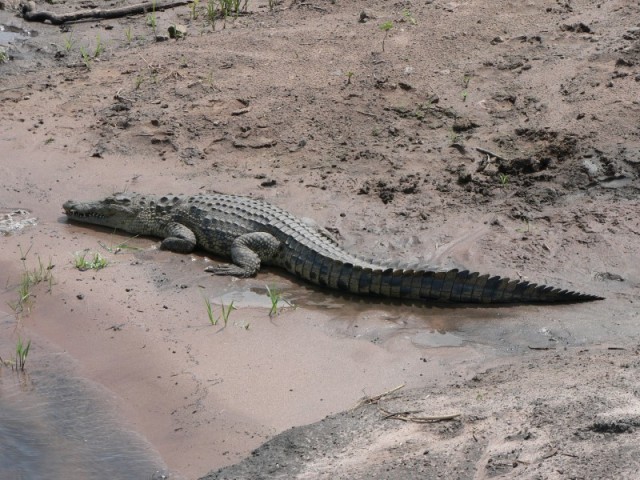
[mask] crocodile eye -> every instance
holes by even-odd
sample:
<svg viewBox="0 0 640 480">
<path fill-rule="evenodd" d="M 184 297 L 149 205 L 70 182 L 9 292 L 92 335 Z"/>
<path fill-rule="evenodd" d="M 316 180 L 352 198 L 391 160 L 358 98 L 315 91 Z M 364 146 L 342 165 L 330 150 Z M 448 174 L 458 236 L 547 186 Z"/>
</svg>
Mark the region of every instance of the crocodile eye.
<svg viewBox="0 0 640 480">
<path fill-rule="evenodd" d="M 124 195 L 118 195 L 114 197 L 113 198 L 113 202 L 110 203 L 117 203 L 127 205 L 131 203 L 131 201 L 129 197 Z"/>
</svg>

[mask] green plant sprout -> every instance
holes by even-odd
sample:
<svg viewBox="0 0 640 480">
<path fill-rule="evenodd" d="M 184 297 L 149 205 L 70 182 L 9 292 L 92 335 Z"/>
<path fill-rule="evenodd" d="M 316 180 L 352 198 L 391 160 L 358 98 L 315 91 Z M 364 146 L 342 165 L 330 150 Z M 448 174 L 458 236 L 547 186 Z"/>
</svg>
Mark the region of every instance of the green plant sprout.
<svg viewBox="0 0 640 480">
<path fill-rule="evenodd" d="M 108 261 L 103 256 L 96 252 L 90 260 L 86 259 L 87 255 L 90 255 L 90 252 L 86 251 L 82 252 L 79 252 L 74 255 L 74 267 L 81 271 L 92 270 L 99 270 L 104 268 L 108 265 Z"/>
<path fill-rule="evenodd" d="M 382 52 L 385 52 L 385 42 L 387 38 L 389 32 L 393 27 L 393 21 L 388 21 L 383 23 L 378 27 L 385 32 L 382 43 Z"/>
<path fill-rule="evenodd" d="M 203 297 L 204 300 L 207 313 L 210 324 L 214 326 L 218 324 L 218 319 L 216 318 L 215 317 L 213 313 L 213 309 L 210 301 L 208 297 Z"/>
<path fill-rule="evenodd" d="M 191 4 L 191 19 L 196 20 L 198 17 L 198 12 L 199 0 L 194 0 Z"/>
<path fill-rule="evenodd" d="M 80 53 L 82 57 L 82 60 L 87 69 L 91 69 L 91 59 L 88 53 L 85 48 L 82 45 L 80 48 Z"/>
<path fill-rule="evenodd" d="M 19 336 L 16 347 L 16 359 L 15 366 L 16 370 L 24 371 L 26 362 L 29 352 L 31 344 L 31 340 L 28 341 L 26 345 L 25 345 Z"/>
<path fill-rule="evenodd" d="M 504 187 L 508 184 L 509 180 L 509 176 L 506 174 L 502 173 L 498 173 L 498 175 L 499 181 L 502 187 Z"/>
<path fill-rule="evenodd" d="M 466 102 L 468 95 L 468 86 L 471 79 L 471 75 L 464 75 L 463 80 L 464 89 L 462 93 L 462 96 L 463 102 Z"/>
<path fill-rule="evenodd" d="M 458 144 L 462 145 L 463 143 L 463 136 L 458 133 L 454 131 L 456 130 L 451 129 L 450 138 L 450 144 L 453 145 Z"/>
<path fill-rule="evenodd" d="M 157 26 L 156 6 L 156 1 L 154 0 L 152 2 L 152 11 L 151 13 L 147 15 L 147 25 L 151 27 L 155 35 L 156 32 Z"/>
<path fill-rule="evenodd" d="M 274 287 L 270 287 L 267 285 L 265 285 L 269 298 L 271 302 L 271 308 L 269 314 L 270 318 L 278 314 L 278 307 L 281 302 L 285 303 L 290 307 L 294 307 L 294 305 L 282 297 L 282 294 Z"/>
<path fill-rule="evenodd" d="M 125 31 L 125 37 L 128 44 L 129 44 L 132 42 L 133 36 L 131 28 L 129 25 Z"/>
<path fill-rule="evenodd" d="M 96 58 L 100 56 L 105 50 L 105 48 L 101 41 L 101 38 L 99 34 L 96 37 L 96 46 L 94 52 L 94 58 Z"/>
<path fill-rule="evenodd" d="M 230 304 L 226 307 L 225 307 L 224 303 L 221 304 L 222 316 L 224 323 L 224 325 L 226 328 L 228 321 L 231 311 L 236 309 L 236 307 L 234 307 L 234 301 L 232 300 Z"/>
<path fill-rule="evenodd" d="M 354 75 L 354 72 L 350 71 L 349 71 L 346 73 L 347 79 L 346 85 L 350 85 L 351 84 L 351 80 Z"/>
<path fill-rule="evenodd" d="M 403 9 L 403 15 L 404 17 L 409 23 L 413 25 L 417 25 L 417 21 L 409 10 L 405 9 L 404 11 Z"/>
</svg>

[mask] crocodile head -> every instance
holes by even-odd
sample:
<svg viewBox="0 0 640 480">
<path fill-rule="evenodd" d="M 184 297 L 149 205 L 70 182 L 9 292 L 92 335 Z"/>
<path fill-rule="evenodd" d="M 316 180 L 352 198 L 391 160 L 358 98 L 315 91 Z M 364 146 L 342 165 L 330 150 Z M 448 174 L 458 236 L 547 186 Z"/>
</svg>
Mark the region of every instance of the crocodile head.
<svg viewBox="0 0 640 480">
<path fill-rule="evenodd" d="M 72 220 L 87 223 L 125 230 L 134 233 L 141 233 L 137 227 L 140 223 L 140 217 L 145 209 L 145 202 L 140 199 L 138 194 L 122 193 L 118 193 L 100 200 L 92 201 L 79 201 L 69 200 L 63 204 L 63 208 L 68 218 Z"/>
</svg>

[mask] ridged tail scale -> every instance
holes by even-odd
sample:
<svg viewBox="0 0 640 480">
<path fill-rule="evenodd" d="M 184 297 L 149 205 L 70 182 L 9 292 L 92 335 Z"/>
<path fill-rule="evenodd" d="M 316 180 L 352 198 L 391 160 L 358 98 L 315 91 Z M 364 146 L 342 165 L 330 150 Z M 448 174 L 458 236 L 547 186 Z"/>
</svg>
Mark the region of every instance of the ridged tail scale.
<svg viewBox="0 0 640 480">
<path fill-rule="evenodd" d="M 354 256 L 348 261 L 341 261 L 310 249 L 301 243 L 294 241 L 289 244 L 290 250 L 289 261 L 285 262 L 285 266 L 290 272 L 318 285 L 359 295 L 373 295 L 392 298 L 412 300 L 432 300 L 471 303 L 508 303 L 531 302 L 546 303 L 575 302 L 596 300 L 600 297 L 527 282 L 455 269 L 447 271 L 437 271 L 418 269 L 385 268 L 367 263 L 362 264 Z"/>
</svg>

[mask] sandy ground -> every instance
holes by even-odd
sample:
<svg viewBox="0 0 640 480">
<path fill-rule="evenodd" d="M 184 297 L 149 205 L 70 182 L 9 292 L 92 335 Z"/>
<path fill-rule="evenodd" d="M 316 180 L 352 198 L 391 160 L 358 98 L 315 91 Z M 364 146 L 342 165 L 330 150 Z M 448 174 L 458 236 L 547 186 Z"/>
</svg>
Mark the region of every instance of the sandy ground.
<svg viewBox="0 0 640 480">
<path fill-rule="evenodd" d="M 638 372 L 640 251 L 639 165 L 640 7 L 627 1 L 363 2 L 282 2 L 270 13 L 267 2 L 249 2 L 250 14 L 211 29 L 203 1 L 194 20 L 188 6 L 156 13 L 155 33 L 147 17 L 77 23 L 63 28 L 21 20 L 11 0 L 0 11 L 0 23 L 31 36 L 3 37 L 9 61 L 0 65 L 0 214 L 24 209 L 38 224 L 1 238 L 2 322 L 16 324 L 10 334 L 33 338 L 32 362 L 38 362 L 39 349 L 63 352 L 77 361 L 81 374 L 113 391 L 126 423 L 153 443 L 176 478 L 194 478 L 241 461 L 264 442 L 284 431 L 239 465 L 211 474 L 210 478 L 336 478 L 403 478 L 414 469 L 446 478 L 611 478 L 632 478 L 637 466 L 640 417 Z M 604 296 L 605 301 L 576 305 L 491 308 L 400 305 L 352 298 L 314 289 L 275 270 L 244 280 L 211 277 L 202 271 L 213 259 L 158 251 L 157 241 L 66 223 L 60 207 L 64 200 L 99 197 L 123 189 L 156 193 L 222 192 L 255 196 L 327 226 L 354 252 L 517 277 Z M 30 311 L 16 317 L 6 302 L 15 302 L 26 251 L 27 268 L 52 261 L 54 286 L 35 286 Z M 204 299 L 238 305 L 226 327 L 209 325 Z M 74 253 L 86 250 L 103 254 L 110 263 L 104 270 L 80 272 L 73 266 Z M 387 418 L 379 407 L 391 412 L 410 411 L 414 417 L 460 413 L 454 420 L 430 425 Z M 265 285 L 277 286 L 295 306 L 270 319 Z M 348 411 L 363 397 L 380 394 L 402 384 L 404 388 L 375 404 Z M 185 39 L 155 42 L 174 22 L 188 26 Z M 58 13 L 86 7 L 83 1 L 36 5 Z M 379 25 L 394 22 L 381 48 L 385 35 Z"/>
</svg>

